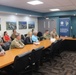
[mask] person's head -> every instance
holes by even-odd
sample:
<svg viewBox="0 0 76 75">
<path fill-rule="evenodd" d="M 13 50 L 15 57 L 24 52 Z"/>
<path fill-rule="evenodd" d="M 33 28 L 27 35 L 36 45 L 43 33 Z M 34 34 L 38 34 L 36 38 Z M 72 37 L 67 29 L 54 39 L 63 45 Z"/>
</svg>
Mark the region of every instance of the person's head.
<svg viewBox="0 0 76 75">
<path fill-rule="evenodd" d="M 16 29 L 15 30 L 14 28 L 13 33 L 16 33 Z"/>
<path fill-rule="evenodd" d="M 33 35 L 37 36 L 37 32 L 38 33 L 35 29 L 33 32 Z"/>
<path fill-rule="evenodd" d="M 34 30 L 35 29 L 32 29 L 32 34 Z"/>
<path fill-rule="evenodd" d="M 56 28 L 55 29 L 54 27 L 53 32 L 56 32 Z"/>
<path fill-rule="evenodd" d="M 16 35 L 16 39 L 20 40 L 21 38 L 21 36 L 18 32 Z"/>
<path fill-rule="evenodd" d="M 6 35 L 8 35 L 6 30 L 4 33 L 4 37 Z"/>
<path fill-rule="evenodd" d="M 31 37 L 32 37 L 32 32 L 28 32 L 28 36 Z"/>
<path fill-rule="evenodd" d="M 49 30 L 45 30 L 45 33 L 48 34 L 49 34 Z"/>
</svg>

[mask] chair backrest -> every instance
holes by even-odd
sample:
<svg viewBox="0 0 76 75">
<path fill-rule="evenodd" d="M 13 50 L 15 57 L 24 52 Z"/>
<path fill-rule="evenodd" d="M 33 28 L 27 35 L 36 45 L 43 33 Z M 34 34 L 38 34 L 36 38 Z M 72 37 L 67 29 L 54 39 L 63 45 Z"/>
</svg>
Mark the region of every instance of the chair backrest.
<svg viewBox="0 0 76 75">
<path fill-rule="evenodd" d="M 30 59 L 29 58 L 31 52 L 27 52 L 29 53 L 24 53 L 15 57 L 14 61 L 13 65 L 14 63 L 14 68 L 15 72 L 21 72 L 22 71 L 29 66 Z"/>
<path fill-rule="evenodd" d="M 38 32 L 37 36 L 39 37 L 43 36 L 42 32 Z"/>
<path fill-rule="evenodd" d="M 40 61 L 42 53 L 42 50 L 45 48 L 43 46 L 36 49 L 33 49 L 31 55 L 31 63 L 35 63 L 39 61 Z"/>
<path fill-rule="evenodd" d="M 21 39 L 25 40 L 23 39 L 25 39 L 24 35 L 21 35 Z"/>
<path fill-rule="evenodd" d="M 51 47 L 52 51 L 56 51 L 60 49 L 60 44 L 61 46 L 62 39 L 58 40 L 52 43 Z"/>
</svg>

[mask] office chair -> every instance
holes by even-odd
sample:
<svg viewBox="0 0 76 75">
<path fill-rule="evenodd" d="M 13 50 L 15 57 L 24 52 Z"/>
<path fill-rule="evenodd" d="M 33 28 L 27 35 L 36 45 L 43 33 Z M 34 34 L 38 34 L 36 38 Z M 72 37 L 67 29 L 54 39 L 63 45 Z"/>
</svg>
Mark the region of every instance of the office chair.
<svg viewBox="0 0 76 75">
<path fill-rule="evenodd" d="M 27 35 L 28 34 L 24 34 L 25 38 Z"/>
<path fill-rule="evenodd" d="M 42 56 L 40 55 L 42 55 L 42 51 L 44 48 L 45 47 L 40 47 L 36 49 L 33 49 L 30 57 L 31 59 L 31 63 L 30 61 L 32 73 L 34 72 L 37 73 L 41 73 L 39 74 L 43 75 L 43 73 L 38 71 L 39 69 L 39 64 L 40 66 Z"/>
<path fill-rule="evenodd" d="M 39 41 L 42 41 L 44 39 L 43 36 L 42 32 L 38 32 L 37 35 L 39 39 Z"/>
<path fill-rule="evenodd" d="M 25 39 L 24 35 L 21 35 L 21 39 L 25 40 L 23 39 Z"/>
<path fill-rule="evenodd" d="M 24 53 L 15 57 L 13 65 L 14 72 L 18 75 L 22 75 L 29 72 L 30 70 L 29 69 L 30 57 L 29 57 L 31 52 L 27 52 L 29 53 Z"/>
<path fill-rule="evenodd" d="M 61 45 L 62 39 L 55 41 L 52 46 L 51 48 L 52 52 L 52 55 L 51 53 L 53 60 L 55 56 L 57 56 L 61 58 L 60 53 L 62 52 L 61 47 Z"/>
<path fill-rule="evenodd" d="M 54 57 L 57 56 L 61 58 L 60 53 L 62 52 L 60 46 L 61 48 L 61 44 L 62 40 L 61 38 L 60 40 L 58 40 L 52 43 L 49 47 L 44 50 L 43 51 L 43 57 L 44 61 L 43 59 L 44 62 L 47 61 L 51 63 L 51 60 L 54 60 Z"/>
</svg>

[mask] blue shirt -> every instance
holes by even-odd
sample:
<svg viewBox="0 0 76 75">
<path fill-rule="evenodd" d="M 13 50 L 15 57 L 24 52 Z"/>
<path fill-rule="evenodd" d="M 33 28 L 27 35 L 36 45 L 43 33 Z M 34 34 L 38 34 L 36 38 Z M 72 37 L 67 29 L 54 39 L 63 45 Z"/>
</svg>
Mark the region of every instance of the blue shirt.
<svg viewBox="0 0 76 75">
<path fill-rule="evenodd" d="M 34 42 L 38 42 L 38 37 L 34 35 L 32 35 L 32 41 Z"/>
</svg>

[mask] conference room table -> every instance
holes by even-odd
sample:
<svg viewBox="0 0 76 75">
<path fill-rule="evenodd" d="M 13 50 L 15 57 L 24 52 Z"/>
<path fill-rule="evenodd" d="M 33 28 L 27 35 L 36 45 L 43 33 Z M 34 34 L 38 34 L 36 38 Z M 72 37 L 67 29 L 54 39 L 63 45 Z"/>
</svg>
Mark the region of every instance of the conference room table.
<svg viewBox="0 0 76 75">
<path fill-rule="evenodd" d="M 63 39 L 63 41 L 61 45 L 61 49 L 69 51 L 76 51 L 76 38 L 70 37 L 61 37 L 59 38 Z"/>
<path fill-rule="evenodd" d="M 6 51 L 5 55 L 4 56 L 0 56 L 0 69 L 5 67 L 13 63 L 14 61 L 15 56 L 20 55 L 18 54 L 26 53 L 33 50 L 34 49 L 35 49 L 41 46 L 44 46 L 44 48 L 50 47 L 49 46 L 53 43 L 49 40 L 44 40 L 39 42 L 41 43 L 39 44 L 34 44 L 24 45 L 26 46 L 22 49 L 13 49 Z"/>
<path fill-rule="evenodd" d="M 13 49 L 6 51 L 5 55 L 4 56 L 0 56 L 0 69 L 5 67 L 13 63 L 14 62 L 14 58 L 18 55 L 24 53 L 26 53 L 33 50 L 34 49 L 41 47 L 39 46 L 44 46 L 44 48 L 46 48 L 50 46 L 51 46 L 52 42 L 49 40 L 44 40 L 39 42 L 41 43 L 39 44 L 34 44 L 24 45 L 26 46 L 22 49 Z M 62 48 L 60 49 L 67 50 L 74 50 L 72 49 L 76 50 L 76 38 L 68 37 L 61 37 L 59 38 L 63 39 L 62 44 L 61 43 Z"/>
</svg>

